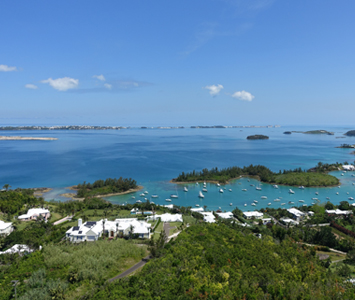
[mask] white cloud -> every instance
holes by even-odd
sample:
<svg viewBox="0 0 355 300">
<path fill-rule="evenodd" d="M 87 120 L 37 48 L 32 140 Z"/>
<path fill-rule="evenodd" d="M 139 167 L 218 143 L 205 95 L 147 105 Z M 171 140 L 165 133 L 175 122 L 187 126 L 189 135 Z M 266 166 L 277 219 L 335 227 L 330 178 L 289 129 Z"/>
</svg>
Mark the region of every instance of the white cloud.
<svg viewBox="0 0 355 300">
<path fill-rule="evenodd" d="M 104 76 L 105 75 L 100 74 L 102 75 L 95 75 L 91 77 L 99 79 L 101 81 L 105 81 L 106 80 Z"/>
<path fill-rule="evenodd" d="M 218 95 L 220 91 L 224 88 L 222 85 L 218 84 L 219 85 L 212 85 L 204 87 L 204 89 L 210 90 L 209 91 L 210 95 L 214 97 Z"/>
<path fill-rule="evenodd" d="M 112 85 L 107 83 L 105 83 L 104 86 L 105 88 L 110 89 L 112 88 Z"/>
<path fill-rule="evenodd" d="M 5 65 L 0 65 L 0 72 L 6 72 L 17 71 L 17 68 L 16 67 L 12 67 Z"/>
<path fill-rule="evenodd" d="M 32 84 L 27 84 L 26 83 L 25 88 L 32 89 L 38 89 L 38 87 L 36 85 Z"/>
<path fill-rule="evenodd" d="M 41 83 L 47 83 L 55 89 L 61 91 L 67 91 L 67 90 L 76 88 L 79 84 L 79 81 L 80 80 L 67 77 L 62 78 L 54 79 L 50 78 L 46 80 L 42 80 Z"/>
<path fill-rule="evenodd" d="M 250 93 L 243 90 L 244 91 L 238 91 L 232 94 L 231 96 L 234 98 L 239 99 L 237 100 L 251 101 L 256 97 L 254 96 Z"/>
</svg>

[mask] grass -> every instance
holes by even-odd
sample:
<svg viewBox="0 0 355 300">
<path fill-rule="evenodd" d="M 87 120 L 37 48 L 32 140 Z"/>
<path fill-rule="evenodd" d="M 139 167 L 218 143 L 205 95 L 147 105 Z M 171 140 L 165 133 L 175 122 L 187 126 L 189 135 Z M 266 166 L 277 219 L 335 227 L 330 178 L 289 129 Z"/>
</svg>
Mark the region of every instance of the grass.
<svg viewBox="0 0 355 300">
<path fill-rule="evenodd" d="M 340 231 L 333 227 L 331 227 L 332 231 L 335 235 L 339 236 L 339 238 L 343 239 L 343 238 L 347 239 L 351 241 L 353 241 L 355 240 L 351 237 Z"/>
<path fill-rule="evenodd" d="M 195 224 L 196 220 L 194 217 L 186 215 L 183 215 L 183 220 L 185 224 L 189 224 L 191 225 Z"/>
<path fill-rule="evenodd" d="M 330 251 L 331 252 L 321 251 L 316 251 L 317 254 L 324 254 L 329 255 L 330 258 L 332 262 L 335 261 L 346 259 L 346 255 Z"/>
</svg>

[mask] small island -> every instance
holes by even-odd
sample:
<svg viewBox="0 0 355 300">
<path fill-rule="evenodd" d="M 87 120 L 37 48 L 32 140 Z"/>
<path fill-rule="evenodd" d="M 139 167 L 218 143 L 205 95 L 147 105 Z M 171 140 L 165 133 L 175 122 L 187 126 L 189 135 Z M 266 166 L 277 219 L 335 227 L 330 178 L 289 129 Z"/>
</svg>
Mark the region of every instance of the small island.
<svg viewBox="0 0 355 300">
<path fill-rule="evenodd" d="M 335 148 L 339 148 L 354 149 L 355 147 L 355 143 L 354 145 L 348 144 L 341 144 L 343 145 L 337 147 Z"/>
<path fill-rule="evenodd" d="M 325 130 L 313 130 L 304 132 L 302 133 L 306 134 L 321 134 L 330 135 L 334 135 L 334 132 L 330 132 Z"/>
<path fill-rule="evenodd" d="M 326 173 L 334 170 L 338 170 L 341 166 L 341 164 L 326 164 L 318 163 L 317 166 L 309 170 L 303 170 L 299 168 L 292 170 L 285 170 L 275 173 L 266 167 L 261 165 L 249 165 L 251 166 L 241 168 L 236 166 L 224 169 L 214 168 L 210 170 L 204 168 L 201 172 L 195 171 L 188 173 L 182 173 L 176 178 L 171 181 L 174 183 L 181 183 L 202 181 L 217 182 L 224 184 L 231 180 L 246 176 L 258 178 L 262 182 L 274 184 L 293 186 L 318 187 L 326 187 L 339 185 L 339 179 Z"/>
<path fill-rule="evenodd" d="M 347 132 L 343 135 L 350 136 L 355 136 L 355 130 L 352 130 Z"/>
<path fill-rule="evenodd" d="M 282 134 L 288 134 L 289 135 L 293 133 L 290 131 L 286 131 Z"/>
<path fill-rule="evenodd" d="M 71 193 L 63 194 L 65 196 L 75 198 L 98 197 L 104 197 L 120 195 L 138 191 L 144 187 L 138 186 L 135 180 L 128 178 L 130 179 L 120 177 L 119 179 L 113 178 L 115 179 L 109 178 L 105 180 L 98 180 L 91 184 L 85 182 L 76 186 L 70 187 L 71 190 L 75 190 L 78 192 L 75 196 Z"/>
<path fill-rule="evenodd" d="M 247 139 L 250 140 L 260 140 L 269 139 L 269 137 L 264 135 L 251 135 L 253 136 L 248 136 Z"/>
<path fill-rule="evenodd" d="M 13 136 L 0 136 L 0 140 L 42 140 L 40 141 L 47 140 L 58 140 L 57 138 L 49 137 L 29 137 Z"/>
</svg>

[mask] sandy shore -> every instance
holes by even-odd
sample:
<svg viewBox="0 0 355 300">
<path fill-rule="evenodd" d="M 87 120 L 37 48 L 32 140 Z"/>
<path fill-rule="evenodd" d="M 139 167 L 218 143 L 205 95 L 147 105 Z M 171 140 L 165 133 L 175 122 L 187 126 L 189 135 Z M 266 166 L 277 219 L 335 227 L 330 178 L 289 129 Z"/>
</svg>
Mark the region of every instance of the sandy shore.
<svg viewBox="0 0 355 300">
<path fill-rule="evenodd" d="M 29 137 L 13 136 L 0 136 L 0 140 L 58 140 L 58 138 L 46 137 Z"/>
<path fill-rule="evenodd" d="M 41 197 L 39 196 L 43 196 L 43 194 L 48 192 L 52 190 L 52 188 L 36 188 L 32 189 L 34 190 L 34 196 Z"/>
<path fill-rule="evenodd" d="M 132 193 L 136 192 L 143 189 L 143 186 L 138 186 L 137 188 L 128 190 L 128 191 L 118 193 L 114 193 L 102 195 L 95 195 L 95 197 L 99 197 L 101 198 L 106 197 L 117 196 Z M 65 193 L 60 195 L 60 196 L 66 197 L 74 199 L 83 199 L 81 198 L 76 198 L 76 193 Z M 70 187 L 65 188 L 71 190 L 77 191 L 77 186 L 72 186 Z"/>
</svg>

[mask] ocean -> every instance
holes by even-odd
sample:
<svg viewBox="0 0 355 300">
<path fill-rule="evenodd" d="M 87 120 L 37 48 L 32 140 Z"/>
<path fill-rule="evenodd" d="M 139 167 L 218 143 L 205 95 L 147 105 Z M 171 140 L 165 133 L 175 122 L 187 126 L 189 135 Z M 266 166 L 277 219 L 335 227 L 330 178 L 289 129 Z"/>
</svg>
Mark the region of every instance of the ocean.
<svg viewBox="0 0 355 300">
<path fill-rule="evenodd" d="M 46 200 L 56 199 L 62 201 L 67 201 L 59 195 L 69 191 L 65 188 L 83 182 L 92 182 L 98 179 L 125 177 L 135 179 L 148 193 L 146 197 L 140 197 L 141 191 L 131 194 L 107 198 L 110 202 L 122 204 L 134 202 L 146 198 L 158 204 L 173 204 L 185 206 L 205 206 L 211 210 L 220 209 L 228 211 L 237 207 L 243 210 L 252 210 L 270 206 L 275 208 L 314 203 L 317 197 L 321 203 L 329 200 L 335 204 L 355 196 L 355 177 L 350 176 L 355 172 L 333 172 L 332 174 L 341 180 L 341 188 L 306 188 L 302 190 L 295 187 L 280 186 L 277 190 L 272 185 L 262 184 L 255 180 L 244 178 L 230 182 L 221 194 L 216 184 L 207 184 L 208 191 L 203 199 L 198 199 L 198 193 L 202 188 L 202 184 L 198 185 L 194 183 L 187 185 L 189 192 L 183 192 L 184 185 L 173 184 L 168 182 L 182 172 L 199 171 L 205 168 L 239 166 L 262 164 L 274 171 L 297 168 L 308 169 L 319 163 L 354 162 L 355 155 L 350 154 L 351 149 L 335 148 L 345 143 L 355 144 L 355 137 L 344 137 L 345 132 L 355 128 L 348 126 L 331 127 L 321 126 L 285 126 L 277 128 L 263 128 L 153 129 L 95 130 L 68 131 L 64 130 L 2 131 L 1 135 L 11 136 L 56 137 L 57 141 L 0 141 L 0 185 L 9 184 L 14 188 L 50 187 L 54 189 L 45 195 Z M 284 131 L 304 131 L 322 129 L 334 132 L 334 135 L 312 135 L 299 133 L 283 134 Z M 269 140 L 247 140 L 246 136 L 255 134 L 263 134 L 269 136 Z M 164 200 L 177 193 L 178 198 L 169 203 Z M 291 187 L 296 194 L 287 193 Z M 260 186 L 263 190 L 257 191 L 254 186 Z M 251 206 L 254 200 L 258 201 L 257 206 Z M 157 194 L 159 198 L 151 198 L 151 194 Z M 281 201 L 274 201 L 277 197 Z M 290 200 L 295 204 L 288 204 Z"/>
</svg>

